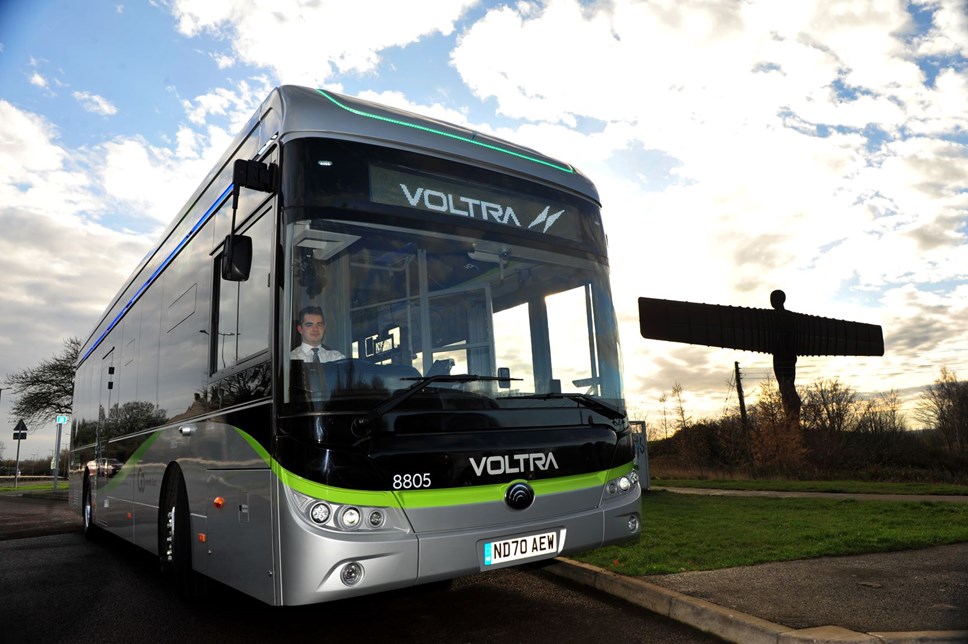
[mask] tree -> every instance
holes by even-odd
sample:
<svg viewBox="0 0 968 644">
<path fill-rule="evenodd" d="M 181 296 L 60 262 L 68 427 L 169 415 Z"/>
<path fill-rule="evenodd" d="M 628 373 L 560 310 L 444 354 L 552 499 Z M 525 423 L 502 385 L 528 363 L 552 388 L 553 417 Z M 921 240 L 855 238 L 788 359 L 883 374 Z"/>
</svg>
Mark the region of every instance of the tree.
<svg viewBox="0 0 968 644">
<path fill-rule="evenodd" d="M 760 385 L 757 400 L 752 411 L 753 432 L 751 438 L 753 459 L 756 467 L 765 473 L 776 473 L 794 477 L 802 475 L 806 451 L 801 431 L 796 418 L 789 418 L 785 411 L 781 393 L 775 379 L 769 378 Z"/>
<path fill-rule="evenodd" d="M 883 434 L 891 435 L 906 431 L 907 424 L 902 411 L 902 404 L 898 393 L 892 389 L 891 391 L 868 400 L 864 406 L 857 424 L 857 431 L 865 433 L 882 435 Z"/>
<path fill-rule="evenodd" d="M 675 400 L 676 406 L 676 414 L 678 423 L 678 427 L 677 431 L 685 430 L 691 423 L 691 418 L 687 415 L 683 398 L 683 389 L 680 383 L 677 380 L 672 390 L 672 394 Z"/>
<path fill-rule="evenodd" d="M 818 379 L 807 389 L 804 402 L 802 417 L 805 428 L 820 430 L 838 433 L 847 431 L 853 428 L 857 414 L 856 407 L 856 394 L 852 388 L 844 384 L 837 378 L 831 379 Z"/>
<path fill-rule="evenodd" d="M 43 361 L 36 367 L 23 370 L 8 376 L 5 382 L 18 397 L 11 410 L 10 415 L 24 419 L 28 427 L 34 427 L 54 420 L 58 414 L 71 413 L 75 367 L 81 345 L 80 339 L 72 337 L 64 340 L 64 348 L 61 354 Z"/>
<path fill-rule="evenodd" d="M 929 428 L 937 430 L 943 438 L 946 447 L 950 452 L 963 453 L 968 452 L 968 382 L 958 381 L 956 374 L 943 367 L 940 376 L 933 385 L 929 385 L 922 394 L 915 416 Z"/>
<path fill-rule="evenodd" d="M 669 429 L 668 410 L 667 406 L 668 398 L 667 394 L 664 392 L 659 396 L 658 401 L 662 406 L 662 427 L 664 431 L 664 435 L 663 438 L 669 438 Z"/>
</svg>

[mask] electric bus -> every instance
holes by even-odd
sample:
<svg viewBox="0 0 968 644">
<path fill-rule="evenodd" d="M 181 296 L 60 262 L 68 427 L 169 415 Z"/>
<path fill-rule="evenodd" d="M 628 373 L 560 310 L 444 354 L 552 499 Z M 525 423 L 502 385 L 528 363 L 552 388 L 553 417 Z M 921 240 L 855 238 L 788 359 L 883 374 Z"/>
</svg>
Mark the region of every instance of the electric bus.
<svg viewBox="0 0 968 644">
<path fill-rule="evenodd" d="M 283 86 L 273 90 L 113 299 L 80 350 L 74 385 L 69 503 L 81 516 L 85 534 L 107 531 L 158 556 L 163 573 L 183 595 L 192 596 L 209 577 L 272 605 L 300 605 L 405 587 L 541 560 L 635 539 L 641 531 L 640 482 L 623 396 L 619 344 L 598 195 L 593 183 L 571 165 L 476 131 L 321 89 Z"/>
</svg>

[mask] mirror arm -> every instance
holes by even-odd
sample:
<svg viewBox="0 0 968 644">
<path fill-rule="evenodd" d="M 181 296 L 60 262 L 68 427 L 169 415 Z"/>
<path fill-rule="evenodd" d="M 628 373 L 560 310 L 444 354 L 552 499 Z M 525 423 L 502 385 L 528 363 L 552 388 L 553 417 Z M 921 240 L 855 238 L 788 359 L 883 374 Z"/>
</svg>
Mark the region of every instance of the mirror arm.
<svg viewBox="0 0 968 644">
<path fill-rule="evenodd" d="M 226 242 L 226 247 L 224 251 L 230 257 L 232 256 L 233 246 L 233 240 L 235 236 L 237 210 L 240 190 L 239 182 L 233 182 L 232 197 L 232 209 L 230 229 Z"/>
</svg>

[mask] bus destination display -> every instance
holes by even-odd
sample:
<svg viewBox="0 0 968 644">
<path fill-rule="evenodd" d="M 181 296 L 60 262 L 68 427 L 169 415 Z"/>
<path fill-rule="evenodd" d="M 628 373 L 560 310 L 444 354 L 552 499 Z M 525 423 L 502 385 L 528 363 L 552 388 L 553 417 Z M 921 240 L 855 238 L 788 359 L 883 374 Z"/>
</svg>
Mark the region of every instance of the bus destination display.
<svg viewBox="0 0 968 644">
<path fill-rule="evenodd" d="M 375 164 L 370 164 L 370 199 L 377 203 L 470 218 L 523 229 L 577 241 L 581 241 L 577 210 L 569 206 L 539 201 L 533 197 L 441 177 L 404 171 Z"/>
</svg>

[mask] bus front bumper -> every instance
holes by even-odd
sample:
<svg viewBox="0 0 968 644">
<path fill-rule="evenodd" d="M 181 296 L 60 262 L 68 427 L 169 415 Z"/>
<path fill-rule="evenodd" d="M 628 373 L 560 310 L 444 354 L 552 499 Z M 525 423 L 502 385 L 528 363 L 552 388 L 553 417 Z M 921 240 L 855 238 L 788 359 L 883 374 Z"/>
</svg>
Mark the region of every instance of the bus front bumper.
<svg viewBox="0 0 968 644">
<path fill-rule="evenodd" d="M 340 533 L 331 531 L 324 534 L 308 528 L 290 514 L 281 531 L 280 565 L 278 604 L 303 605 L 402 588 L 594 549 L 602 546 L 637 539 L 641 529 L 640 493 L 635 493 L 592 510 L 530 522 L 522 521 L 514 524 L 453 531 L 369 533 L 360 532 Z M 529 539 L 534 543 L 553 544 L 553 551 L 488 563 L 486 544 L 506 544 L 516 541 L 523 543 Z"/>
</svg>

